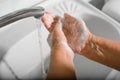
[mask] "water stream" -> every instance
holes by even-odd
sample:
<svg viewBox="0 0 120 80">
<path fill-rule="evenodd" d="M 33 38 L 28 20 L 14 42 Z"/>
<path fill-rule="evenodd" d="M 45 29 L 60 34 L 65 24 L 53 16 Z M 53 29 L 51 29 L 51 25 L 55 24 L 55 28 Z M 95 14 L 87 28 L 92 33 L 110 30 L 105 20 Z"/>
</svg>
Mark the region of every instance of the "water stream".
<svg viewBox="0 0 120 80">
<path fill-rule="evenodd" d="M 36 24 L 38 32 L 38 42 L 40 50 L 40 54 L 41 62 L 41 67 L 42 71 L 41 69 L 42 74 L 41 72 L 42 76 L 40 76 L 44 79 L 45 79 L 47 74 L 46 73 L 45 68 L 44 64 L 45 65 L 44 61 L 43 50 L 43 46 L 42 48 L 43 44 L 43 40 L 42 29 L 43 25 L 42 21 L 39 20 L 41 19 L 36 19 Z"/>
</svg>

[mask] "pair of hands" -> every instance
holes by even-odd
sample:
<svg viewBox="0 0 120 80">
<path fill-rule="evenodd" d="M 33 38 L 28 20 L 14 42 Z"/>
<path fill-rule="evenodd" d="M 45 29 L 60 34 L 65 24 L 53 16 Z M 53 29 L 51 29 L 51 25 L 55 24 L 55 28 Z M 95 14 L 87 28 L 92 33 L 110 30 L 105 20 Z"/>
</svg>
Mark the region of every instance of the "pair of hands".
<svg viewBox="0 0 120 80">
<path fill-rule="evenodd" d="M 43 15 L 42 20 L 45 26 L 50 33 L 49 37 L 48 38 L 48 42 L 51 48 L 52 49 L 53 49 L 57 46 L 59 45 L 63 46 L 68 50 L 72 49 L 75 53 L 81 53 L 81 50 L 85 48 L 87 41 L 88 43 L 91 35 L 91 34 L 85 24 L 83 20 L 82 19 L 78 19 L 66 13 L 64 14 L 64 18 L 62 19 L 50 12 L 46 12 L 44 16 Z M 71 49 L 68 49 L 69 48 Z"/>
<path fill-rule="evenodd" d="M 54 56 L 50 59 L 54 59 L 50 61 L 52 62 L 51 66 L 55 66 L 55 68 L 52 67 L 51 71 L 51 73 L 53 69 L 56 72 L 57 68 L 55 65 L 56 65 L 63 69 L 60 69 L 59 72 L 63 72 L 66 74 L 60 74 L 63 75 L 71 73 L 72 74 L 69 76 L 76 77 L 71 75 L 73 75 L 75 74 L 74 71 L 75 71 L 74 68 L 73 60 L 74 56 L 74 52 L 80 54 L 82 53 L 82 55 L 92 60 L 96 61 L 105 65 L 111 67 L 115 69 L 120 70 L 120 53 L 120 43 L 115 41 L 109 40 L 96 36 L 89 31 L 86 26 L 83 20 L 79 19 L 76 18 L 66 13 L 65 12 L 64 17 L 65 18 L 61 19 L 53 14 L 54 13 L 46 12 L 47 13 L 43 16 L 42 20 L 45 25 L 45 26 L 50 33 L 48 40 L 50 46 L 53 51 Z M 67 71 L 65 71 L 66 67 L 69 69 L 70 70 Z M 55 56 L 54 55 L 58 53 L 60 54 Z M 68 72 L 72 70 L 73 72 L 74 73 Z M 72 54 L 68 54 L 70 53 L 71 50 L 72 52 Z M 55 64 L 54 64 L 53 60 L 54 61 L 56 61 Z M 64 65 L 64 69 L 63 66 L 60 65 Z M 57 63 L 58 61 L 58 64 L 56 64 Z M 53 75 L 54 77 L 54 74 Z"/>
</svg>

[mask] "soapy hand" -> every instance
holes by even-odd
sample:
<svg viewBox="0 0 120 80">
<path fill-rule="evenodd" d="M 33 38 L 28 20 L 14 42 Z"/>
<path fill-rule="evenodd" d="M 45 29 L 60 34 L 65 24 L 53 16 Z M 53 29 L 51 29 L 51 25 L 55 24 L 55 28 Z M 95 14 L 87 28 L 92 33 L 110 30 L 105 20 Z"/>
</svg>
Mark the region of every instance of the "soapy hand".
<svg viewBox="0 0 120 80">
<path fill-rule="evenodd" d="M 88 36 L 89 38 L 90 33 L 85 24 L 83 20 L 79 19 L 77 19 L 74 17 L 66 13 L 64 15 L 64 19 L 60 20 L 59 18 L 59 22 L 58 19 L 58 17 L 53 14 L 54 13 L 47 12 L 42 19 L 42 20 L 44 23 L 49 32 L 51 32 L 50 36 L 51 35 L 55 34 L 54 35 L 54 37 L 49 37 L 49 39 L 53 39 L 48 41 L 53 41 L 48 43 L 52 46 L 54 42 L 55 43 L 57 38 L 58 40 L 57 41 L 61 41 L 65 43 L 68 43 L 71 48 L 72 48 L 74 52 L 79 53 L 80 53 L 83 48 L 84 48 L 87 41 L 88 41 Z M 60 29 L 59 31 L 61 31 L 56 33 L 53 29 L 55 28 L 53 27 L 58 28 L 59 25 Z M 58 37 L 57 33 L 58 34 L 62 37 L 59 37 L 59 40 Z M 56 22 L 58 21 L 58 23 Z M 63 33 L 62 31 L 63 29 Z"/>
<path fill-rule="evenodd" d="M 42 18 L 42 20 L 45 25 L 45 26 L 50 33 L 48 37 L 48 42 L 52 50 L 59 48 L 57 47 L 62 47 L 63 48 L 63 52 L 64 50 L 68 52 L 72 58 L 73 60 L 74 54 L 74 53 L 70 47 L 69 46 L 67 42 L 67 40 L 62 29 L 62 23 L 59 17 L 53 15 L 55 14 L 48 12 L 46 12 L 46 13 Z"/>
<path fill-rule="evenodd" d="M 48 42 L 51 48 L 52 48 L 60 44 L 64 44 L 62 43 L 67 44 L 67 41 L 65 36 L 62 30 L 62 24 L 59 18 L 60 17 L 55 16 L 54 14 L 50 12 L 46 12 L 44 16 L 42 18 L 43 23 L 44 21 L 45 26 L 50 33 L 48 37 Z"/>
<path fill-rule="evenodd" d="M 85 46 L 88 41 L 90 34 L 91 34 L 86 26 L 86 25 L 83 20 L 79 18 L 79 19 L 76 18 L 66 13 L 64 14 L 63 25 L 63 29 L 64 33 L 67 38 L 67 40 L 70 46 L 73 50 L 73 51 L 77 53 L 81 53 L 81 51 Z"/>
</svg>

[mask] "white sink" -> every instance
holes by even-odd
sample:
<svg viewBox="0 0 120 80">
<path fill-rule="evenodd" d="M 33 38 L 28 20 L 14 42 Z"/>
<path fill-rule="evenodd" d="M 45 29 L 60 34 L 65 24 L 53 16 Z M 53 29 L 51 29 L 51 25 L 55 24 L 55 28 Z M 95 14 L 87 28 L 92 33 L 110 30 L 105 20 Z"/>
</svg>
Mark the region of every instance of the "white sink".
<svg viewBox="0 0 120 80">
<path fill-rule="evenodd" d="M 16 74 L 18 78 L 23 79 L 37 79 L 42 77 L 41 62 L 41 50 L 39 45 L 38 32 L 36 24 L 36 20 L 33 18 L 28 18 L 19 21 L 10 25 L 5 28 L 1 29 L 0 34 L 0 54 L 6 54 L 4 58 L 4 59 L 12 69 L 15 74 Z M 41 4 L 36 6 L 42 6 L 46 8 L 46 10 L 47 10 L 51 11 L 60 16 L 62 17 L 64 16 L 62 16 L 64 12 L 67 12 L 77 17 L 78 18 L 80 17 L 85 20 L 86 23 L 91 32 L 92 32 L 97 35 L 100 36 L 110 39 L 118 41 L 120 41 L 120 25 L 112 19 L 101 12 L 87 3 L 85 3 L 82 1 L 77 2 L 77 0 L 61 0 L 50 2 L 52 1 L 48 0 Z M 84 57 L 79 55 L 75 55 L 74 63 L 75 63 L 77 78 L 80 79 L 105 79 L 111 70 L 112 69 L 108 67 L 100 64 L 93 61 L 91 61 Z M 44 26 L 42 24 L 42 31 L 41 29 L 42 39 L 42 47 L 43 59 L 46 63 L 47 59 L 48 61 L 50 49 L 47 43 L 47 39 L 48 33 Z M 0 74 L 3 75 L 5 71 L 1 70 L 0 70 Z M 5 77 L 6 76 L 0 76 L 3 80 Z M 8 78 L 12 78 L 13 80 L 13 76 L 12 76 Z M 44 64 L 47 65 L 49 64 Z"/>
</svg>

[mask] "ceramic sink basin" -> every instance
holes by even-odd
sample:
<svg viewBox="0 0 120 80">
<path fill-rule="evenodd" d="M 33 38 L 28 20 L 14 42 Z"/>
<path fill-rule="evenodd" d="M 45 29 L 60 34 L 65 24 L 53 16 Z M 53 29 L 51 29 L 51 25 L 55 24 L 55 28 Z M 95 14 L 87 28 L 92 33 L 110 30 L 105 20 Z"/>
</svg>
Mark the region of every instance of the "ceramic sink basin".
<svg viewBox="0 0 120 80">
<path fill-rule="evenodd" d="M 37 28 L 36 21 L 37 23 L 40 22 L 35 20 L 37 19 L 32 18 L 28 18 L 17 22 L 10 25 L 6 28 L 1 30 L 0 35 L 0 54 L 4 54 L 4 61 L 1 62 L 2 66 L 1 64 L 0 70 L 1 78 L 10 78 L 14 79 L 16 78 L 15 76 L 20 79 L 35 79 L 42 78 L 42 65 L 41 61 L 42 59 L 45 63 L 45 70 L 47 70 L 48 63 L 45 62 L 49 62 L 50 49 L 47 42 L 48 31 L 45 29 L 44 25 L 41 26 L 40 33 L 41 37 L 38 37 L 39 35 Z M 74 16 L 78 18 L 82 18 L 83 19 L 90 30 L 90 31 L 96 35 L 109 39 L 113 40 L 120 41 L 120 25 L 112 19 L 101 12 L 92 6 L 87 3 L 82 2 L 84 1 L 70 0 L 61 0 L 50 2 L 49 0 L 36 6 L 42 6 L 46 8 L 46 10 L 48 10 L 62 17 L 65 12 L 69 13 Z M 75 55 L 75 59 L 74 60 L 77 77 L 79 79 L 101 79 L 105 79 L 111 70 L 111 68 L 93 61 L 91 61 L 84 57 L 80 55 Z M 10 66 L 13 72 L 9 71 L 9 68 Z M 6 67 L 6 65 L 9 72 L 8 74 L 5 66 Z M 40 45 L 39 43 L 39 38 L 41 43 Z M 3 70 L 4 68 L 6 71 L 5 73 Z M 12 73 L 16 73 L 15 74 L 14 76 Z M 7 73 L 7 74 L 5 77 L 4 75 Z M 14 27 L 9 27 L 9 26 L 13 26 Z M 41 56 L 43 56 L 42 58 L 41 60 Z M 9 75 L 10 74 L 12 74 L 12 75 L 13 76 Z M 6 61 L 7 63 L 7 64 L 5 63 Z M 8 63 L 9 67 L 7 65 Z M 4 67 L 3 65 L 4 63 Z"/>
</svg>

